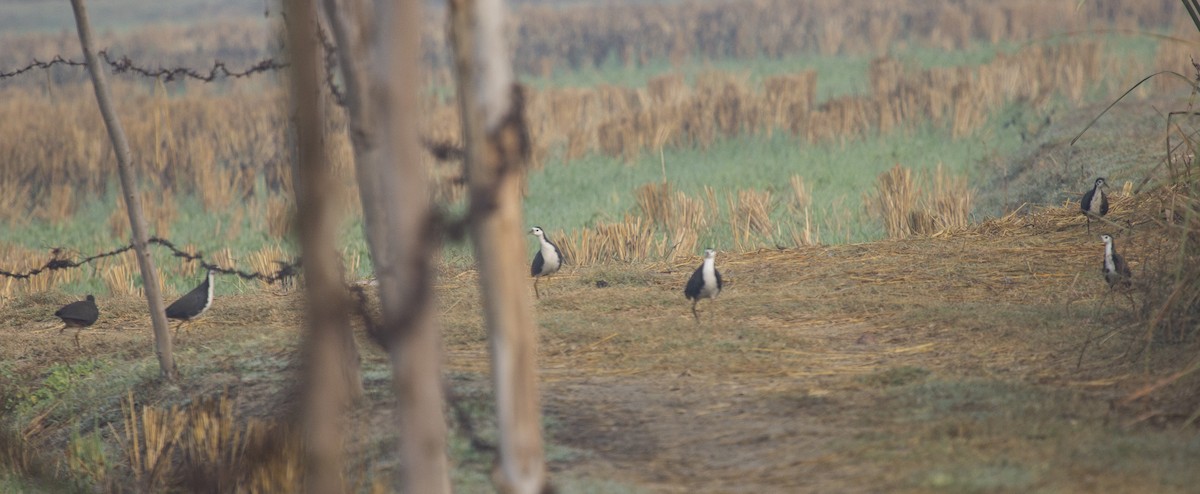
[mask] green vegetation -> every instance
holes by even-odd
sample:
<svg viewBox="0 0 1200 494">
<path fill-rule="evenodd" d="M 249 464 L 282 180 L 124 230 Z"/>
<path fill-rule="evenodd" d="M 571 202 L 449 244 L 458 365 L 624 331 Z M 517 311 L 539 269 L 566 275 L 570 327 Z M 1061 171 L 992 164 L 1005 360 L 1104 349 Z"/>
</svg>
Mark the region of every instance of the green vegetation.
<svg viewBox="0 0 1200 494">
<path fill-rule="evenodd" d="M 663 181 L 663 162 L 667 179 L 674 188 L 694 196 L 700 195 L 706 185 L 716 189 L 723 214 L 728 214 L 725 194 L 741 188 L 769 189 L 778 200 L 789 201 L 791 175 L 800 175 L 811 189 L 815 223 L 820 227 L 823 240 L 829 243 L 867 241 L 883 237 L 882 225 L 870 218 L 861 207 L 863 194 L 873 188 L 877 175 L 897 164 L 917 170 L 931 170 L 940 163 L 954 174 L 976 175 L 975 165 L 982 160 L 1020 148 L 1019 126 L 1001 125 L 1012 113 L 995 116 L 995 126 L 964 139 L 951 139 L 946 131 L 927 127 L 914 134 L 895 133 L 861 140 L 809 144 L 780 131 L 770 136 L 745 136 L 734 139 L 721 139 L 708 149 L 666 149 L 662 156 L 644 154 L 631 163 L 612 157 L 592 155 L 565 164 L 554 160 L 529 176 L 529 192 L 525 205 L 526 220 L 552 230 L 594 225 L 595 221 L 613 221 L 637 207 L 633 191 L 642 184 Z M 701 243 L 721 249 L 731 248 L 734 242 L 727 226 L 701 236 Z M 776 208 L 772 219 L 779 223 L 787 213 L 787 208 Z M 840 229 L 850 232 L 848 237 L 835 234 Z"/>
<path fill-rule="evenodd" d="M 887 232 L 865 207 L 881 173 L 898 164 L 922 174 L 939 165 L 977 188 L 976 218 L 1008 212 L 1009 172 L 1033 160 L 1054 161 L 1042 146 L 1062 145 L 1090 104 L 1102 106 L 1123 89 L 1116 78 L 1083 76 L 1070 88 L 1083 99 L 1070 102 L 1054 88 L 992 103 L 968 125 L 915 120 L 883 132 L 872 127 L 810 139 L 779 129 L 714 138 L 705 148 L 647 146 L 644 137 L 668 127 L 627 125 L 614 141 L 643 151 L 619 158 L 620 146 L 593 146 L 569 161 L 565 149 L 539 149 L 543 166 L 529 173 L 525 220 L 553 231 L 587 228 L 639 214 L 638 188 L 666 180 L 674 191 L 699 198 L 712 186 L 717 217 L 733 217 L 729 196 L 742 189 L 770 193 L 768 230 L 761 241 L 741 250 L 733 224 L 719 221 L 699 232 L 698 244 L 720 248 L 727 289 L 693 321 L 678 290 L 690 270 L 673 261 L 570 266 L 543 284 L 537 314 L 547 460 L 560 493 L 658 490 L 1007 492 L 1190 491 L 1200 478 L 1193 466 L 1200 440 L 1172 429 L 1185 416 L 1197 417 L 1194 400 L 1119 403 L 1154 376 L 1176 371 L 1173 361 L 1190 361 L 1195 349 L 1154 341 L 1154 359 L 1127 358 L 1151 332 L 1121 330 L 1134 317 L 1104 293 L 1092 240 L 1073 227 L 1079 212 L 1068 207 L 903 242 L 838 245 L 881 239 Z M 250 424 L 277 423 L 294 411 L 303 294 L 260 291 L 259 285 L 224 276 L 217 284 L 218 305 L 175 342 L 180 382 L 159 382 L 143 301 L 131 293 L 104 296 L 102 323 L 82 331 L 83 350 L 75 350 L 48 314 L 67 296 L 106 292 L 111 265 L 86 267 L 47 290 L 1 292 L 7 342 L 0 351 L 0 492 L 101 491 L 139 476 L 124 444 L 138 432 L 133 410 L 191 413 L 212 397 L 228 398 L 224 423 L 252 438 Z M 492 492 L 493 453 L 471 441 L 498 442 L 478 288 L 471 275 L 469 245 L 454 244 L 444 251 L 438 294 L 448 390 L 466 418 L 451 416 L 449 443 L 456 492 Z M 162 196 L 161 235 L 226 267 L 260 271 L 296 252 L 281 231 L 282 193 L 267 193 L 261 176 L 227 188 L 230 193 L 206 207 L 203 193 L 236 182 L 215 174 L 195 184 L 176 180 Z M 870 92 L 872 55 L 805 56 L 619 64 L 531 79 L 534 88 L 621 86 L 641 88 L 660 74 L 681 74 L 690 84 L 711 70 L 742 76 L 753 93 L 771 76 L 817 71 L 816 104 Z M 76 259 L 127 243 L 114 186 L 104 192 L 65 188 L 57 192 L 80 203 L 60 211 L 69 221 L 18 218 L 0 224 L 1 247 L 40 263 L 54 246 Z M 365 399 L 350 414 L 348 477 L 361 492 L 391 481 L 397 468 L 393 394 L 388 355 L 361 336 Z M 1119 71 L 1136 72 L 1160 54 L 1155 38 L 1119 34 L 1093 34 L 1026 42 L 978 43 L 951 52 L 897 38 L 886 52 L 903 69 L 975 67 L 1017 54 L 1025 47 L 1095 39 L 1107 51 L 1078 50 L 1086 55 L 1120 54 L 1133 62 Z M 1013 194 L 1059 194 L 1080 175 L 1131 176 L 1149 160 L 1124 138 L 1103 137 L 1079 157 Z M 1169 239 L 1159 217 L 1170 200 L 1126 195 L 1108 218 L 1140 227 L 1121 251 L 1139 264 L 1142 280 Z M 824 246 L 753 252 L 757 247 L 794 246 L 791 177 L 800 176 L 811 193 L 814 226 Z M 360 220 L 350 214 L 341 234 L 350 276 L 370 274 Z M 168 286 L 179 294 L 196 284 L 199 269 L 152 247 Z M 281 164 L 253 157 L 195 158 L 193 171 Z M 718 100 L 711 112 L 758 106 L 765 91 L 746 98 Z M 1128 312 L 1159 310 L 1152 293 L 1139 287 Z M 164 483 L 186 484 L 190 459 L 177 457 Z M 155 118 L 188 93 L 176 87 L 156 105 Z M 98 23 L 120 29 L 143 22 L 142 16 L 106 20 L 101 12 Z M 190 143 L 247 135 L 233 126 Z M 43 23 L 19 7 L 13 16 L 33 30 Z M 956 94 L 967 79 L 949 78 L 939 97 Z M 41 183 L 30 194 L 70 204 Z M 685 126 L 707 119 L 702 112 L 672 122 Z M 627 124 L 619 112 L 591 122 Z M 281 118 L 252 135 L 274 136 Z M 924 84 L 917 78 L 896 86 L 900 93 Z M 1150 121 L 1114 121 L 1118 131 Z M 246 9 L 221 0 L 214 11 Z M 766 128 L 746 119 L 730 128 Z M 899 105 L 930 103 L 922 94 Z M 579 142 L 598 139 L 596 125 Z M 144 0 L 120 0 L 121 11 Z M 925 83 L 953 71 L 926 74 Z M 1194 318 L 1175 322 L 1194 329 Z"/>
</svg>

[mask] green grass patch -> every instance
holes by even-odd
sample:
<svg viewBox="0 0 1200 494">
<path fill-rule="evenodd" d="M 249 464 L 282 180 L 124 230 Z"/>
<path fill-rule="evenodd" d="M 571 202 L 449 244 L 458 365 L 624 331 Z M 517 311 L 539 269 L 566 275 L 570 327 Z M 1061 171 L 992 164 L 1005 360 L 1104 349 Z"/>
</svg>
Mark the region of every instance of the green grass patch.
<svg viewBox="0 0 1200 494">
<path fill-rule="evenodd" d="M 725 196 L 739 189 L 770 189 L 779 201 L 791 200 L 790 176 L 801 175 L 812 192 L 814 223 L 819 227 L 823 243 L 862 242 L 883 237 L 882 225 L 868 217 L 862 206 L 862 193 L 872 189 L 878 175 L 897 164 L 918 170 L 931 170 L 940 162 L 952 173 L 974 176 L 976 164 L 987 157 L 1016 150 L 1021 142 L 1018 128 L 997 124 L 966 139 L 951 139 L 947 131 L 927 126 L 914 133 L 901 132 L 842 142 L 809 143 L 783 132 L 766 135 L 747 135 L 719 140 L 707 149 L 666 149 L 662 161 L 658 155 L 643 155 L 629 163 L 620 158 L 593 154 L 566 164 L 553 158 L 544 168 L 529 174 L 529 191 L 523 211 L 528 222 L 551 230 L 587 227 L 602 221 L 614 221 L 636 208 L 635 190 L 643 184 L 662 181 L 664 161 L 667 179 L 678 190 L 699 198 L 705 185 L 715 187 L 722 216 L 729 214 Z M 728 225 L 720 225 L 700 235 L 701 244 L 727 250 L 734 245 Z M 771 216 L 776 225 L 795 225 L 800 219 L 791 217 L 786 206 L 780 205 Z"/>
</svg>

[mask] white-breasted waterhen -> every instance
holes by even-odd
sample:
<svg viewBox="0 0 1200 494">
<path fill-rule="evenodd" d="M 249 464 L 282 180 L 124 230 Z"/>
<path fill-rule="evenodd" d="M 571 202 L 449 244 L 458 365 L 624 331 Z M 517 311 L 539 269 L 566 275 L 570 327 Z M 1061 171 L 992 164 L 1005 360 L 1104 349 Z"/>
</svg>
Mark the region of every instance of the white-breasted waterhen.
<svg viewBox="0 0 1200 494">
<path fill-rule="evenodd" d="M 205 279 L 201 284 L 169 305 L 165 311 L 167 318 L 180 321 L 175 330 L 176 336 L 181 326 L 201 316 L 211 306 L 213 299 L 214 270 L 209 269 Z"/>
<path fill-rule="evenodd" d="M 1129 287 L 1132 283 L 1131 279 L 1132 275 L 1131 270 L 1125 259 L 1115 251 L 1113 236 L 1106 234 L 1100 236 L 1105 246 L 1102 268 L 1102 272 L 1106 281 L 1111 288 L 1122 287 Z"/>
<path fill-rule="evenodd" d="M 1109 207 L 1107 196 L 1103 189 L 1106 185 L 1106 180 L 1102 177 L 1096 179 L 1092 189 L 1085 193 L 1080 202 L 1080 207 L 1087 220 L 1087 230 L 1090 235 L 1090 222 L 1093 216 L 1097 217 L 1101 217 L 1107 214 Z"/>
<path fill-rule="evenodd" d="M 531 265 L 531 275 L 535 280 L 535 296 L 540 299 L 540 294 L 538 290 L 538 282 L 541 277 L 550 276 L 559 270 L 563 263 L 563 257 L 558 247 L 547 238 L 542 228 L 535 226 L 528 232 L 537 237 L 540 244 L 540 248 L 536 254 Z"/>
<path fill-rule="evenodd" d="M 693 301 L 692 312 L 697 322 L 699 322 L 699 317 L 696 307 L 699 301 L 704 298 L 716 299 L 722 288 L 722 278 L 720 273 L 715 267 L 715 250 L 709 247 L 705 252 L 703 264 L 695 270 L 685 286 L 684 293 L 686 298 Z"/>
</svg>

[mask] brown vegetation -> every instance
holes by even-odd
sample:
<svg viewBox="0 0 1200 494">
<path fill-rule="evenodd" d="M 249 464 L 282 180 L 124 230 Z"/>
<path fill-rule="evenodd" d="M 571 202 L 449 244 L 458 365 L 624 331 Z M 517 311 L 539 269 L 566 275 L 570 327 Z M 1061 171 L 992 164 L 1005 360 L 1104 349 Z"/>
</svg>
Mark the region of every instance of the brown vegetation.
<svg viewBox="0 0 1200 494">
<path fill-rule="evenodd" d="M 927 122 L 950 128 L 955 136 L 969 135 L 1000 104 L 1021 99 L 1039 104 L 1056 91 L 1077 102 L 1088 82 L 1129 73 L 1127 62 L 1106 52 L 1098 43 L 1087 41 L 1029 47 L 980 67 L 912 70 L 889 58 L 876 59 L 869 71 L 871 94 L 840 97 L 817 106 L 815 72 L 770 76 L 759 85 L 750 84 L 744 75 L 714 71 L 702 74 L 690 85 L 679 75 L 663 75 L 642 88 L 604 86 L 529 91 L 529 114 L 535 167 L 560 148 L 566 160 L 594 152 L 629 158 L 663 146 L 708 145 L 721 136 L 785 130 L 807 141 L 844 140 L 871 133 L 904 131 Z M 1171 24 L 1179 5 L 1165 0 L 1147 10 L 1143 2 L 1088 2 L 1080 15 L 1072 5 L 1030 1 L 1020 6 L 903 4 L 882 8 L 868 2 L 850 10 L 837 2 L 776 1 L 626 6 L 643 11 L 638 15 L 603 7 L 524 7 L 518 61 L 542 67 L 578 66 L 581 60 L 646 49 L 629 57 L 782 55 L 815 51 L 827 53 L 881 53 L 881 48 L 901 42 L 960 48 L 972 40 L 971 33 L 991 41 L 1046 36 L 1094 18 L 1151 27 Z M 264 187 L 269 192 L 287 191 L 291 184 L 283 93 L 271 84 L 251 81 L 212 85 L 171 82 L 172 91 L 186 89 L 183 96 L 167 96 L 167 84 L 147 88 L 118 76 L 118 106 L 126 115 L 129 138 L 148 190 L 196 193 L 209 210 L 228 209 Z M 71 214 L 81 199 L 106 187 L 110 160 L 97 113 L 82 101 L 89 95 L 69 78 L 47 82 L 28 74 L 0 83 L 3 113 L 30 117 L 0 121 L 0 156 L 7 166 L 0 170 L 0 218 L 22 222 L 29 212 L 48 220 Z M 265 30 L 236 25 L 208 30 L 155 28 L 107 41 L 177 54 L 163 59 L 136 50 L 129 56 L 168 65 L 198 63 L 169 39 L 187 39 L 232 57 L 232 45 L 267 46 Z M 455 102 L 431 97 L 425 102 L 430 140 L 458 142 Z M 46 58 L 69 51 L 70 39 L 56 36 L 22 36 L 8 41 L 9 53 Z M 351 153 L 343 114 L 332 112 L 329 123 L 331 156 L 336 167 L 344 172 Z M 1160 58 L 1179 64 L 1179 47 L 1165 43 Z M 50 74 L 82 72 L 74 68 L 55 68 Z M 21 66 L 24 60 L 4 60 L 4 66 Z M 579 44 L 598 53 L 574 52 Z M 232 29 L 242 34 L 210 37 Z M 872 32 L 870 37 L 848 36 L 854 32 Z M 802 29 L 813 22 L 827 28 Z"/>
<path fill-rule="evenodd" d="M 658 77 L 644 89 L 608 86 L 529 91 L 528 117 L 532 133 L 534 165 L 538 166 L 557 148 L 567 159 L 594 152 L 629 158 L 663 146 L 707 146 L 717 138 L 747 133 L 788 132 L 805 141 L 845 140 L 874 133 L 910 132 L 927 122 L 949 127 L 955 135 L 966 135 L 978 128 L 990 113 L 1010 101 L 1044 102 L 1055 90 L 1077 99 L 1088 82 L 1112 74 L 1120 62 L 1094 41 L 1028 48 L 976 68 L 910 70 L 893 60 L 879 59 L 870 67 L 872 94 L 840 97 L 819 105 L 814 101 L 815 77 L 811 72 L 767 78 L 760 88 L 752 87 L 741 74 L 707 71 L 690 86 L 679 76 Z M 289 232 L 284 199 L 290 193 L 291 175 L 281 92 L 273 90 L 223 92 L 213 87 L 192 87 L 184 97 L 169 98 L 156 88 L 148 94 L 125 81 L 118 107 L 130 114 L 150 114 L 154 119 L 128 119 L 128 132 L 147 191 L 157 194 L 158 201 L 148 203 L 148 217 L 162 234 L 176 214 L 176 195 L 197 194 L 207 211 L 245 211 L 266 194 L 266 228 L 275 239 Z M 0 197 L 6 197 L 0 217 L 18 223 L 31 215 L 49 219 L 71 216 L 82 198 L 105 189 L 111 169 L 98 116 L 84 101 L 85 88 L 65 85 L 48 98 L 29 88 L 5 88 L 4 111 L 34 117 L 0 121 L 0 155 L 8 163 L 0 173 Z M 458 141 L 457 114 L 452 101 L 426 100 L 427 136 L 435 141 Z M 350 147 L 342 112 L 333 112 L 328 127 L 332 162 L 340 180 L 349 184 Z M 457 175 L 437 173 L 439 197 L 459 197 Z M 737 228 L 746 247 L 766 245 L 749 237 L 746 228 Z M 686 218 L 704 217 L 698 203 L 687 206 Z M 752 232 L 761 237 L 773 229 L 759 221 Z M 682 238 L 670 243 L 688 249 L 689 240 Z M 357 209 L 357 204 L 347 198 L 342 207 Z M 687 236 L 667 225 L 672 236 Z M 676 219 L 650 217 L 651 222 Z"/>
<path fill-rule="evenodd" d="M 539 363 L 546 380 L 550 440 L 584 454 L 551 457 L 556 480 L 576 474 L 645 488 L 713 492 L 747 489 L 759 492 L 789 491 L 930 490 L 944 482 L 969 482 L 1001 460 L 1023 476 L 994 479 L 1017 491 L 1035 484 L 1063 492 L 1134 491 L 1161 484 L 1164 492 L 1185 492 L 1197 477 L 1187 466 L 1189 433 L 1177 430 L 1197 408 L 1197 374 L 1185 375 L 1134 401 L 1124 399 L 1168 377 L 1193 355 L 1161 330 L 1148 347 L 1137 319 L 1142 304 L 1156 300 L 1151 283 L 1134 285 L 1135 311 L 1121 294 L 1110 294 L 1099 270 L 1100 240 L 1086 235 L 1075 202 L 915 239 L 725 254 L 718 261 L 729 284 L 698 329 L 677 290 L 698 259 L 685 255 L 672 262 L 597 265 L 559 274 L 553 298 L 538 306 L 541 319 Z M 260 371 L 261 360 L 295 355 L 299 297 L 262 293 L 223 298 L 210 317 L 221 324 L 200 324 L 186 344 L 197 353 L 248 340 L 261 344 L 218 357 L 185 360 L 184 392 L 170 398 L 146 395 L 111 422 L 121 438 L 127 415 L 169 414 L 173 402 L 207 397 L 176 412 L 190 417 L 204 409 L 251 444 L 280 429 L 265 411 L 285 395 L 272 387 L 287 378 Z M 1171 273 L 1157 255 L 1181 224 L 1158 223 L 1163 204 L 1180 204 L 1184 191 L 1167 188 L 1134 195 L 1115 190 L 1109 219 L 1138 280 Z M 467 269 L 439 283 L 450 385 L 486 381 L 487 369 L 476 273 Z M 33 383 L 53 363 L 82 357 L 47 324 L 38 301 L 30 297 L 14 309 L 0 358 L 17 364 L 10 372 Z M 106 319 L 83 334 L 90 358 L 134 359 L 149 338 L 137 299 L 113 298 Z M 9 444 L 22 472 L 53 471 L 70 441 L 59 421 L 24 424 L 26 444 Z M 172 486 L 194 469 L 211 479 L 286 473 L 297 449 L 268 442 L 280 457 L 276 465 L 247 458 L 219 475 L 210 469 L 229 462 L 176 463 L 163 482 Z M 373 473 L 360 484 L 386 483 L 398 466 L 376 452 L 387 418 L 375 418 L 350 447 L 356 464 Z M 126 448 L 108 456 L 107 479 L 134 479 Z M 366 411 L 393 407 L 381 381 L 371 383 Z M 364 356 L 370 369 L 382 370 L 387 356 L 373 349 Z M 103 465 L 80 463 L 79 475 L 92 480 Z M 464 468 L 490 469 L 488 460 Z M 1131 444 L 1140 448 L 1136 459 L 1127 454 Z M 722 434 L 695 434 L 711 428 Z"/>
<path fill-rule="evenodd" d="M 914 176 L 912 171 L 897 164 L 889 170 L 879 175 L 874 194 L 865 194 L 863 199 L 869 212 L 882 220 L 889 238 L 906 238 L 913 235 L 931 235 L 950 229 L 961 229 L 967 227 L 972 209 L 974 192 L 968 187 L 965 178 L 949 176 L 940 163 L 931 175 L 922 172 Z"/>
</svg>

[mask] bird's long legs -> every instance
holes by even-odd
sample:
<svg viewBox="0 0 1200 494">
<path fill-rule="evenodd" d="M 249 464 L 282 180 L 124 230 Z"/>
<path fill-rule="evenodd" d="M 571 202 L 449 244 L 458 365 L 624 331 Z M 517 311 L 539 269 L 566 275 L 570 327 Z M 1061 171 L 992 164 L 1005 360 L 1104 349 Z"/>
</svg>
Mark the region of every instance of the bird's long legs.
<svg viewBox="0 0 1200 494">
<path fill-rule="evenodd" d="M 79 339 L 82 328 L 78 328 L 74 336 L 75 344 L 77 351 L 81 349 L 80 339 Z"/>
<path fill-rule="evenodd" d="M 535 282 L 534 286 L 535 290 L 535 295 L 536 299 L 540 299 L 540 294 L 538 290 L 538 282 L 540 281 L 540 277 L 535 277 Z"/>
<path fill-rule="evenodd" d="M 699 300 L 698 298 L 693 300 L 692 311 L 696 323 L 699 324 L 700 320 L 698 313 L 696 308 Z"/>
</svg>

